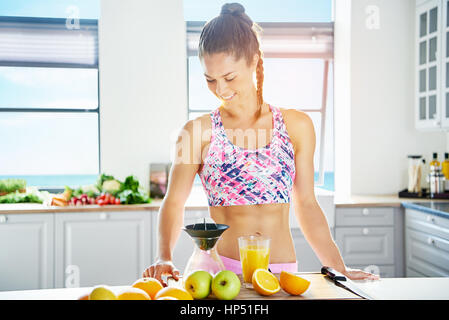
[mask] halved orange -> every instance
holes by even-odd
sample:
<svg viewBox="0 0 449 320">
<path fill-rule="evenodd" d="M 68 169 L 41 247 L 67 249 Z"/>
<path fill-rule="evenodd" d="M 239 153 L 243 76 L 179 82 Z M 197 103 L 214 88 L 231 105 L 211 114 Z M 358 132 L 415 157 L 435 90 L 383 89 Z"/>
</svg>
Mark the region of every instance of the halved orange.
<svg viewBox="0 0 449 320">
<path fill-rule="evenodd" d="M 155 297 L 156 300 L 162 297 L 168 296 L 176 298 L 179 300 L 193 300 L 193 298 L 190 294 L 190 293 L 183 289 L 174 287 L 166 287 L 157 292 L 157 293 Z"/>
<path fill-rule="evenodd" d="M 167 296 L 163 296 L 155 300 L 180 300 L 174 297 L 168 296 Z"/>
<path fill-rule="evenodd" d="M 280 286 L 281 286 L 283 290 L 292 295 L 300 295 L 304 293 L 309 287 L 311 282 L 294 274 L 290 272 L 285 271 L 281 271 L 280 278 Z"/>
<path fill-rule="evenodd" d="M 118 300 L 151 300 L 151 297 L 143 290 L 138 288 L 130 287 L 125 289 L 117 296 Z"/>
<path fill-rule="evenodd" d="M 256 292 L 262 295 L 268 296 L 279 292 L 281 288 L 278 280 L 276 276 L 267 270 L 260 268 L 254 271 L 252 277 L 252 284 Z"/>
<path fill-rule="evenodd" d="M 152 298 L 150 299 L 154 299 L 157 292 L 163 289 L 163 285 L 160 282 L 160 281 L 155 278 L 143 278 L 136 280 L 132 285 L 132 287 L 138 288 L 143 290 Z"/>
</svg>

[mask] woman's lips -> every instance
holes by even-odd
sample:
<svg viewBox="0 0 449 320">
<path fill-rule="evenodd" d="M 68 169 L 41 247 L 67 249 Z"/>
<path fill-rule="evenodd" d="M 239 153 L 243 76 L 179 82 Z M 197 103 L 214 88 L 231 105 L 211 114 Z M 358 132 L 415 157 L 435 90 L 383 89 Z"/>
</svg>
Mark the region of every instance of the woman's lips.
<svg viewBox="0 0 449 320">
<path fill-rule="evenodd" d="M 230 96 L 228 96 L 226 97 L 222 96 L 223 99 L 227 101 L 231 100 L 236 94 L 235 93 Z"/>
</svg>

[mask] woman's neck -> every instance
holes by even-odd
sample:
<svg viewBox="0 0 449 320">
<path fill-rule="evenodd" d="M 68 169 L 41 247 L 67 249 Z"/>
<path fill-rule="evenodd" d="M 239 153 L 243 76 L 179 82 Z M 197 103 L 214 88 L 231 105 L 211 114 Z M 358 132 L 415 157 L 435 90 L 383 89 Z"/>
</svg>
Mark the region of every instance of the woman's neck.
<svg viewBox="0 0 449 320">
<path fill-rule="evenodd" d="M 265 103 L 259 106 L 257 100 L 257 93 L 255 89 L 251 91 L 251 95 L 247 97 L 244 101 L 240 101 L 237 103 L 228 105 L 223 103 L 222 107 L 230 117 L 234 118 L 245 119 L 250 119 L 259 118 L 262 113 L 264 109 Z"/>
</svg>

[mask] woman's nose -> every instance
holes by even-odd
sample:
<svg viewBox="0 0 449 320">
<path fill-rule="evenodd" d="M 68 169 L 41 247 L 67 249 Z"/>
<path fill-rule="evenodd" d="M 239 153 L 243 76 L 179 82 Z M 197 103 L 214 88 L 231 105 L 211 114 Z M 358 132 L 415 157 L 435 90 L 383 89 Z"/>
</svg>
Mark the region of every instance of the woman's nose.
<svg viewBox="0 0 449 320">
<path fill-rule="evenodd" d="M 225 83 L 217 82 L 216 91 L 217 95 L 221 96 L 226 95 L 226 93 L 227 87 Z"/>
</svg>

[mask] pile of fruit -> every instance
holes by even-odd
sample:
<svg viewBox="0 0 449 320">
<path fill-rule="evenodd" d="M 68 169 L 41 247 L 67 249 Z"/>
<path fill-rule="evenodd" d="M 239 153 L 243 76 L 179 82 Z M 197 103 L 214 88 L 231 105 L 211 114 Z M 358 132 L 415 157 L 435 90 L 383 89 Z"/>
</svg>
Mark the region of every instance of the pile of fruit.
<svg viewBox="0 0 449 320">
<path fill-rule="evenodd" d="M 142 278 L 137 280 L 130 286 L 124 289 L 120 292 L 116 293 L 107 285 L 99 285 L 94 287 L 91 292 L 80 297 L 79 300 L 183 300 L 206 299 L 211 293 L 217 298 L 221 300 L 232 300 L 239 294 L 241 285 L 240 280 L 234 272 L 226 270 L 218 272 L 214 277 L 207 271 L 198 270 L 193 272 L 187 276 L 183 283 L 184 288 L 175 287 L 171 286 L 165 287 L 155 278 Z"/>
<path fill-rule="evenodd" d="M 137 280 L 130 286 L 124 289 L 120 292 L 116 293 L 109 287 L 105 285 L 101 285 L 95 286 L 91 292 L 80 297 L 79 300 L 189 300 L 210 298 L 214 298 L 222 300 L 231 300 L 237 297 L 240 292 L 241 284 L 239 277 L 233 272 L 228 270 L 221 271 L 214 275 L 202 270 L 198 270 L 189 274 L 183 281 L 183 288 L 170 286 L 164 287 L 156 278 L 142 278 Z M 291 295 L 300 295 L 307 291 L 310 285 L 309 281 L 290 272 L 282 271 L 279 279 L 272 273 L 265 269 L 256 269 L 253 274 L 252 279 L 253 288 L 258 293 L 264 296 L 269 296 L 279 292 L 281 288 L 287 293 Z"/>
</svg>

